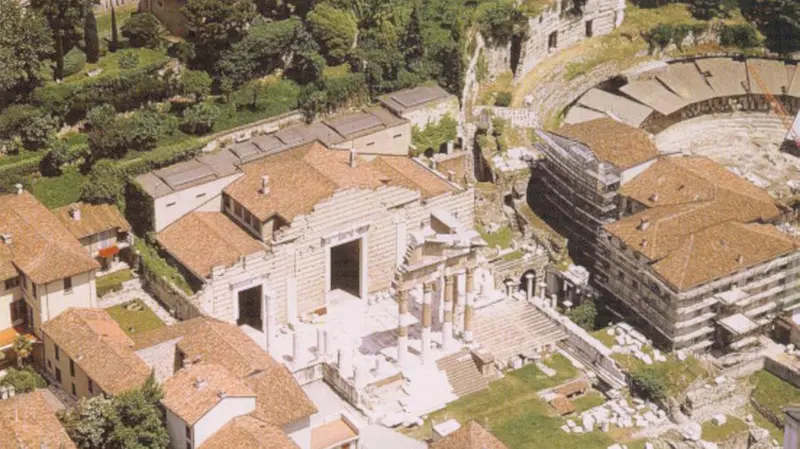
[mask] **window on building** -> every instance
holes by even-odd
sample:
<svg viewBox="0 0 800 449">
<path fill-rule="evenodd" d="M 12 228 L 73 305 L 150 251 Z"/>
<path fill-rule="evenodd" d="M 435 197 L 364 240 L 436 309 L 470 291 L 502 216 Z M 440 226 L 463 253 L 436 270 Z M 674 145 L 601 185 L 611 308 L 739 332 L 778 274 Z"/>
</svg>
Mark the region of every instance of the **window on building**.
<svg viewBox="0 0 800 449">
<path fill-rule="evenodd" d="M 185 434 L 187 441 L 187 442 L 189 445 L 192 439 L 192 430 L 190 426 L 186 424 L 185 429 Z"/>
<path fill-rule="evenodd" d="M 172 202 L 170 203 L 169 203 L 165 206 L 167 207 L 171 207 L 176 205 L 176 202 Z"/>
<path fill-rule="evenodd" d="M 367 147 L 372 146 L 376 143 L 374 141 L 372 142 L 368 142 L 366 145 Z"/>
<path fill-rule="evenodd" d="M 249 211 L 245 209 L 243 212 L 243 219 L 245 223 L 249 224 L 251 220 L 251 215 Z"/>
<path fill-rule="evenodd" d="M 586 37 L 593 37 L 593 20 L 589 20 L 585 22 L 585 33 Z"/>
<path fill-rule="evenodd" d="M 558 47 L 558 32 L 556 31 L 551 33 L 548 37 L 548 50 L 552 50 Z"/>
<path fill-rule="evenodd" d="M 61 384 L 62 380 L 62 377 L 60 368 L 56 368 L 55 372 L 57 384 Z"/>
<path fill-rule="evenodd" d="M 19 286 L 20 284 L 20 280 L 19 276 L 13 278 L 5 280 L 5 289 L 7 290 L 12 289 Z"/>
<path fill-rule="evenodd" d="M 50 361 L 48 358 L 47 363 L 48 370 L 52 371 L 52 364 L 51 359 Z"/>
<path fill-rule="evenodd" d="M 56 345 L 54 345 L 54 352 L 55 358 L 56 360 L 60 360 L 60 348 Z"/>
<path fill-rule="evenodd" d="M 37 292 L 37 287 L 35 283 L 32 283 L 32 293 L 34 297 L 38 297 Z"/>
<path fill-rule="evenodd" d="M 192 443 L 189 441 L 187 441 L 186 444 L 186 449 L 192 449 Z"/>
<path fill-rule="evenodd" d="M 71 392 L 73 396 L 77 396 L 75 383 L 73 382 L 71 385 Z"/>
<path fill-rule="evenodd" d="M 94 394 L 93 387 L 94 387 L 93 382 L 93 380 L 89 378 L 88 381 L 88 390 L 90 394 Z"/>
<path fill-rule="evenodd" d="M 66 277 L 68 278 L 64 278 L 63 282 L 64 286 L 64 290 L 68 293 L 72 291 L 72 281 L 71 277 Z"/>
<path fill-rule="evenodd" d="M 403 134 L 401 133 L 399 134 L 397 134 L 392 137 L 396 139 L 402 137 Z"/>
<path fill-rule="evenodd" d="M 20 300 L 15 301 L 10 304 L 11 320 L 12 322 L 20 320 L 24 320 L 26 315 L 26 307 L 25 303 L 23 299 L 18 299 Z"/>
<path fill-rule="evenodd" d="M 239 203 L 235 203 L 234 206 L 234 212 L 236 216 L 241 217 L 242 215 L 243 208 L 242 207 Z"/>
<path fill-rule="evenodd" d="M 69 367 L 70 375 L 71 377 L 75 377 L 75 367 L 74 362 L 71 358 L 69 361 Z"/>
</svg>

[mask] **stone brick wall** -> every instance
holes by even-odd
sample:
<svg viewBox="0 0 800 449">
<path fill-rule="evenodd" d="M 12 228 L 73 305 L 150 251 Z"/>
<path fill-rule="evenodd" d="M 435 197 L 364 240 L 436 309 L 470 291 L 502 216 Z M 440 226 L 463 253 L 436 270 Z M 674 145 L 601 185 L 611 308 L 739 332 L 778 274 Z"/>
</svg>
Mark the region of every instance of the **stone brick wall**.
<svg viewBox="0 0 800 449">
<path fill-rule="evenodd" d="M 179 340 L 176 338 L 135 352 L 154 372 L 157 381 L 162 382 L 172 376 L 176 370 L 176 346 Z"/>
</svg>

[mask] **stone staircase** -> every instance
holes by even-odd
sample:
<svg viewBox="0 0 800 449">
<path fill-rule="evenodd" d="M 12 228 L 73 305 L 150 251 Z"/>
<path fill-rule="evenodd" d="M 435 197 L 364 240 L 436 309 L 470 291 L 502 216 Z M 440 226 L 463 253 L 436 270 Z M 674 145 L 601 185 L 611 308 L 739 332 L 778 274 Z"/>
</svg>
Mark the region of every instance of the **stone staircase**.
<svg viewBox="0 0 800 449">
<path fill-rule="evenodd" d="M 464 349 L 456 353 L 445 357 L 437 361 L 437 365 L 439 369 L 445 372 L 454 392 L 459 398 L 469 394 L 477 392 L 487 388 L 488 382 L 479 370 L 469 350 Z"/>
<path fill-rule="evenodd" d="M 601 366 L 593 363 L 580 351 L 565 342 L 560 342 L 559 345 L 560 349 L 579 362 L 586 368 L 590 370 L 596 374 L 598 378 L 607 384 L 613 389 L 619 389 L 627 387 L 627 383 L 621 379 L 608 372 Z"/>
<path fill-rule="evenodd" d="M 564 330 L 533 306 L 523 300 L 515 299 L 506 299 L 478 309 L 476 313 L 474 334 L 476 341 L 482 345 L 486 350 L 493 354 L 498 362 L 505 365 L 509 358 L 522 354 L 529 354 L 545 345 L 554 344 L 567 338 Z"/>
</svg>

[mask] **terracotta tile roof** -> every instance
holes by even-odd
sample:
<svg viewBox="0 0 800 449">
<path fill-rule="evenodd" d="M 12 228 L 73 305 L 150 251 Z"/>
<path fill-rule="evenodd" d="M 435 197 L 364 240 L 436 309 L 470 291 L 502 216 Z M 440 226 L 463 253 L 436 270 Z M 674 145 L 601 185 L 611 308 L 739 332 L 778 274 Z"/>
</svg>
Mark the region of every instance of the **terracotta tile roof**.
<svg viewBox="0 0 800 449">
<path fill-rule="evenodd" d="M 576 124 L 565 126 L 557 130 L 555 134 L 581 143 L 589 147 L 599 160 L 610 163 L 622 170 L 632 167 L 658 157 L 659 153 L 657 148 L 648 134 L 642 130 L 616 121 L 608 118 L 602 118 Z"/>
<path fill-rule="evenodd" d="M 580 379 L 561 386 L 555 389 L 555 393 L 560 394 L 565 396 L 569 396 L 573 395 L 577 393 L 582 393 L 586 391 L 589 387 L 588 381 Z"/>
<path fill-rule="evenodd" d="M 421 191 L 424 197 L 431 196 L 455 190 L 451 185 L 404 157 L 378 156 L 369 161 L 359 156 L 356 167 L 349 167 L 349 151 L 327 149 L 321 143 L 315 143 L 277 154 L 242 166 L 245 175 L 234 182 L 225 189 L 226 193 L 263 221 L 275 215 L 290 223 L 296 216 L 310 213 L 316 204 L 330 197 L 338 190 L 352 188 L 375 189 L 387 183 Z M 261 192 L 262 179 L 265 175 L 269 177 L 269 191 L 266 196 Z"/>
<path fill-rule="evenodd" d="M 758 208 L 758 213 L 763 214 L 763 219 L 768 219 L 778 215 L 779 211 L 773 199 L 767 192 L 728 170 L 707 157 L 686 156 L 684 157 L 669 157 L 660 159 L 643 172 L 622 186 L 619 191 L 621 195 L 632 198 L 648 207 L 652 207 L 693 203 L 716 200 L 718 190 L 724 190 L 742 197 L 739 201 L 752 202 L 752 208 Z"/>
<path fill-rule="evenodd" d="M 456 431 L 431 445 L 431 449 L 509 449 L 504 444 L 485 429 L 474 421 L 470 421 Z"/>
<path fill-rule="evenodd" d="M 180 337 L 178 348 L 185 356 L 186 363 L 208 363 L 222 366 L 234 376 L 243 380 L 257 395 L 257 415 L 269 422 L 281 426 L 311 415 L 317 411 L 314 405 L 285 366 L 276 361 L 235 325 L 208 318 L 197 318 L 159 329 L 136 336 L 136 349 L 141 349 Z"/>
<path fill-rule="evenodd" d="M 9 399 L 0 401 L 0 447 L 12 449 L 21 448 L 28 448 L 77 449 L 76 445 L 71 441 L 51 407 L 47 403 L 42 391 L 37 390 L 26 394 L 21 394 Z"/>
<path fill-rule="evenodd" d="M 209 412 L 226 397 L 255 398 L 255 393 L 241 380 L 232 375 L 228 370 L 218 365 L 205 363 L 187 367 L 180 370 L 173 376 L 164 382 L 164 397 L 161 401 L 165 407 L 189 425 L 193 425 Z"/>
<path fill-rule="evenodd" d="M 798 250 L 800 246 L 797 241 L 777 230 L 773 225 L 745 224 L 734 222 L 727 222 L 703 230 L 686 237 L 678 248 L 652 266 L 654 271 L 666 281 L 681 290 L 685 290 L 745 268 L 763 263 L 781 256 Z"/>
<path fill-rule="evenodd" d="M 157 241 L 174 257 L 183 265 L 201 278 L 209 277 L 213 267 L 218 266 L 228 267 L 235 263 L 239 258 L 245 256 L 265 250 L 264 245 L 249 234 L 221 212 L 193 212 L 186 215 L 157 234 Z"/>
<path fill-rule="evenodd" d="M 311 429 L 311 449 L 326 449 L 340 445 L 347 441 L 351 441 L 359 436 L 358 432 L 343 419 L 339 418 Z"/>
<path fill-rule="evenodd" d="M 236 448 L 259 449 L 300 449 L 279 427 L 252 416 L 247 415 L 236 418 L 225 425 L 202 444 L 197 449 L 232 449 Z"/>
<path fill-rule="evenodd" d="M 131 226 L 114 205 L 102 204 L 97 205 L 79 202 L 68 205 L 54 210 L 53 212 L 61 222 L 75 237 L 79 239 L 111 230 L 116 230 L 119 232 L 130 232 Z M 74 208 L 80 210 L 80 220 L 72 219 L 71 212 Z"/>
<path fill-rule="evenodd" d="M 150 368 L 133 351 L 133 342 L 104 309 L 77 309 L 71 308 L 41 326 L 44 335 L 60 347 L 62 356 L 67 355 L 105 392 L 112 395 L 140 387 L 150 374 Z"/>
<path fill-rule="evenodd" d="M 13 240 L 10 246 L 0 241 L 0 276 L 6 279 L 17 275 L 16 268 L 38 284 L 43 284 L 96 269 L 100 266 L 84 249 L 68 230 L 60 223 L 58 219 L 27 191 L 20 194 L 0 195 L 0 234 L 9 234 Z"/>
</svg>

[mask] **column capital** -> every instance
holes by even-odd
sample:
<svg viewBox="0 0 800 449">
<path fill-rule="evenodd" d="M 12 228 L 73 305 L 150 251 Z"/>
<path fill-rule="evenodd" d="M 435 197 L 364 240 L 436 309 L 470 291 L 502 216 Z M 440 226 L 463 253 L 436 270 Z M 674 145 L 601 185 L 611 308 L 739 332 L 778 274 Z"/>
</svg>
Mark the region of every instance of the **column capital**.
<svg viewBox="0 0 800 449">
<path fill-rule="evenodd" d="M 424 282 L 423 285 L 423 291 L 428 293 L 433 291 L 434 289 L 434 283 L 432 282 Z"/>
<path fill-rule="evenodd" d="M 446 276 L 445 277 L 445 283 L 451 285 L 454 283 L 455 279 L 454 275 L 448 275 Z"/>
</svg>

